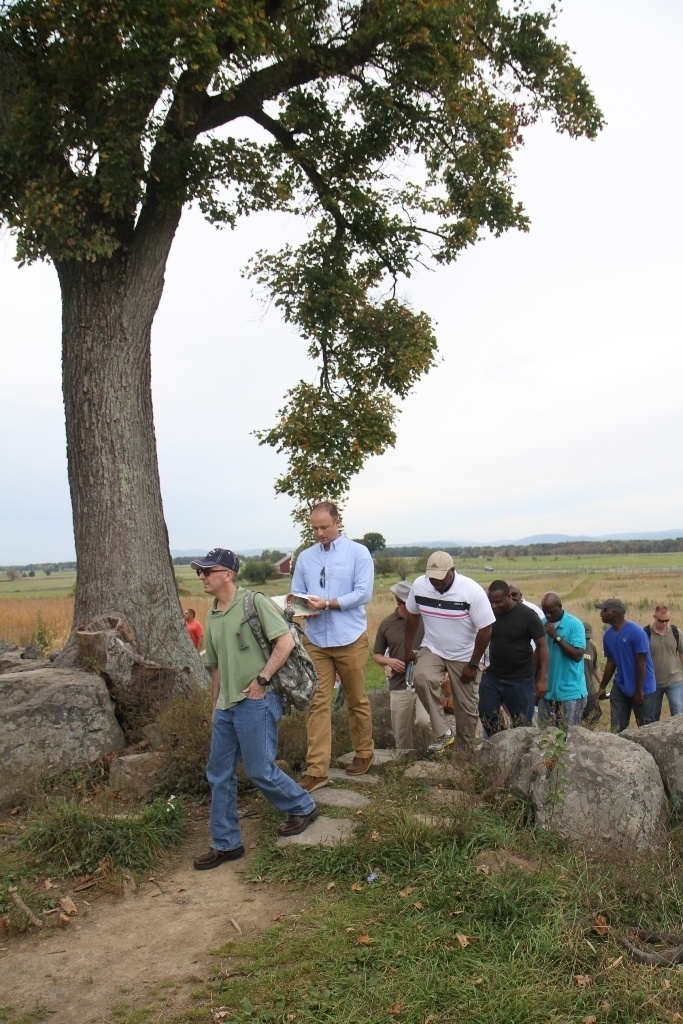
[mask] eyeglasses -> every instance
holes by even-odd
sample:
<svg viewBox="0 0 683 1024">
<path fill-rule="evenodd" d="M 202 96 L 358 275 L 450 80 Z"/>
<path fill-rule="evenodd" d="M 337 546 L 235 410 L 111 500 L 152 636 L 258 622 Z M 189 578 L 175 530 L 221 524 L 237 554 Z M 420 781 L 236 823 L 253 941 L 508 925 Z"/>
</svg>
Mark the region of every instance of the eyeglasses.
<svg viewBox="0 0 683 1024">
<path fill-rule="evenodd" d="M 670 619 L 669 618 L 663 619 L 664 618 L 655 617 L 657 622 L 661 624 L 665 624 L 669 623 Z"/>
<path fill-rule="evenodd" d="M 326 567 L 323 565 L 320 575 L 319 583 L 321 588 L 325 588 L 326 571 Z"/>
<path fill-rule="evenodd" d="M 205 577 L 210 575 L 216 572 L 223 572 L 230 571 L 223 567 L 219 567 L 215 568 L 200 568 L 196 570 L 197 577 Z"/>
</svg>

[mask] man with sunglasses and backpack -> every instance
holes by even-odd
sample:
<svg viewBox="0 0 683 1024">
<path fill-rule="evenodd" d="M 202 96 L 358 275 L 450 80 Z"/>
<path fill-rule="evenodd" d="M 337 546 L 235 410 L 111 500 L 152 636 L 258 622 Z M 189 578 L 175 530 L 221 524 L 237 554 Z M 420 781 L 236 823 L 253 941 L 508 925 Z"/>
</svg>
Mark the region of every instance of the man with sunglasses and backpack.
<svg viewBox="0 0 683 1024">
<path fill-rule="evenodd" d="M 210 831 L 211 849 L 193 861 L 196 870 L 211 869 L 244 854 L 237 812 L 237 764 L 241 760 L 247 775 L 271 804 L 289 816 L 277 829 L 279 836 L 292 836 L 302 833 L 317 816 L 317 808 L 310 795 L 275 764 L 278 740 L 278 724 L 284 712 L 280 698 L 270 685 L 273 675 L 283 666 L 294 647 L 294 639 L 284 618 L 265 595 L 255 594 L 255 608 L 264 633 L 273 646 L 268 659 L 244 617 L 244 599 L 247 592 L 235 584 L 240 561 L 230 549 L 214 548 L 204 558 L 190 563 L 202 581 L 204 592 L 214 599 L 207 616 L 205 636 L 206 662 L 212 680 L 212 737 L 207 776 L 211 790 Z"/>
</svg>

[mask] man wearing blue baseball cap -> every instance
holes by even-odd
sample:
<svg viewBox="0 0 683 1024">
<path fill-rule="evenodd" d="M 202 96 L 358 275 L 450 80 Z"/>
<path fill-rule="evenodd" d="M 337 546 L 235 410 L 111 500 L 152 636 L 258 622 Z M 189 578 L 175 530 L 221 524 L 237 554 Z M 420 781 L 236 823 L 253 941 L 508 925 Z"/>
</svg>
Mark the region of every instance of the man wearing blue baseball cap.
<svg viewBox="0 0 683 1024">
<path fill-rule="evenodd" d="M 203 582 L 204 592 L 214 599 L 207 617 L 205 638 L 206 658 L 212 681 L 212 739 L 207 774 L 211 790 L 210 830 L 211 849 L 193 861 L 196 870 L 207 870 L 244 855 L 237 813 L 237 764 L 241 758 L 246 774 L 271 804 L 289 816 L 276 830 L 282 837 L 302 833 L 317 816 L 317 808 L 310 795 L 275 764 L 278 739 L 278 725 L 283 713 L 281 699 L 270 687 L 270 680 L 286 661 L 294 646 L 294 640 L 283 617 L 265 595 L 255 594 L 255 607 L 265 635 L 272 644 L 272 652 L 267 660 L 249 625 L 244 620 L 244 598 L 247 592 L 235 584 L 239 568 L 239 558 L 230 549 L 213 548 L 204 559 L 190 562 Z"/>
</svg>

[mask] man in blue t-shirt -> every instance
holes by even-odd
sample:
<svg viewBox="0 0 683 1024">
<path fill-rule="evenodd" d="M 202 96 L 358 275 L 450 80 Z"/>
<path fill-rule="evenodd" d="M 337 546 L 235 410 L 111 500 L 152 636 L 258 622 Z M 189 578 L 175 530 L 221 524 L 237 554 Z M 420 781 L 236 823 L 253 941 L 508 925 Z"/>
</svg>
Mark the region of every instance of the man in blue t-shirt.
<svg viewBox="0 0 683 1024">
<path fill-rule="evenodd" d="M 632 710 L 639 727 L 656 721 L 656 682 L 647 634 L 638 624 L 625 620 L 626 606 L 622 601 L 614 598 L 595 604 L 601 614 L 601 619 L 608 627 L 603 638 L 604 653 L 607 659 L 599 692 L 599 699 L 605 698 L 607 685 L 615 677 L 610 694 L 611 732 L 618 733 L 628 728 Z"/>
</svg>

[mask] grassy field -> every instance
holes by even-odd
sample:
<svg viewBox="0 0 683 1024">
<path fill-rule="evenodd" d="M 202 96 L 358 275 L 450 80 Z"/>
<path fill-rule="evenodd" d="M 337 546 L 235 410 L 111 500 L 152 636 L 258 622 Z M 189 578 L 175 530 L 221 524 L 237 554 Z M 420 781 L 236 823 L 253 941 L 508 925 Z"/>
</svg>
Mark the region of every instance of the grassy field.
<svg viewBox="0 0 683 1024">
<path fill-rule="evenodd" d="M 568 556 L 486 562 L 481 559 L 458 562 L 457 569 L 486 586 L 495 578 L 518 583 L 528 599 L 540 604 L 542 593 L 557 589 L 567 610 L 593 626 L 594 637 L 599 639 L 603 629 L 594 602 L 616 595 L 628 604 L 630 618 L 644 625 L 651 621 L 651 611 L 656 603 L 667 603 L 674 619 L 683 625 L 683 552 L 658 557 L 654 555 L 605 556 L 582 559 Z M 38 624 L 59 645 L 67 636 L 72 621 L 75 572 L 67 571 L 10 581 L 0 574 L 0 640 L 26 646 L 31 640 Z M 200 580 L 190 566 L 180 566 L 175 568 L 182 608 L 193 607 L 202 622 L 210 601 L 204 596 Z M 368 608 L 369 635 L 372 641 L 379 621 L 394 607 L 390 588 L 399 576 L 377 576 L 373 599 Z M 253 588 L 272 596 L 286 594 L 289 588 L 289 580 L 275 580 Z M 420 567 L 407 576 L 412 581 L 419 573 Z M 372 662 L 370 683 L 375 678 L 375 666 Z M 493 565 L 493 572 L 484 567 Z"/>
</svg>

